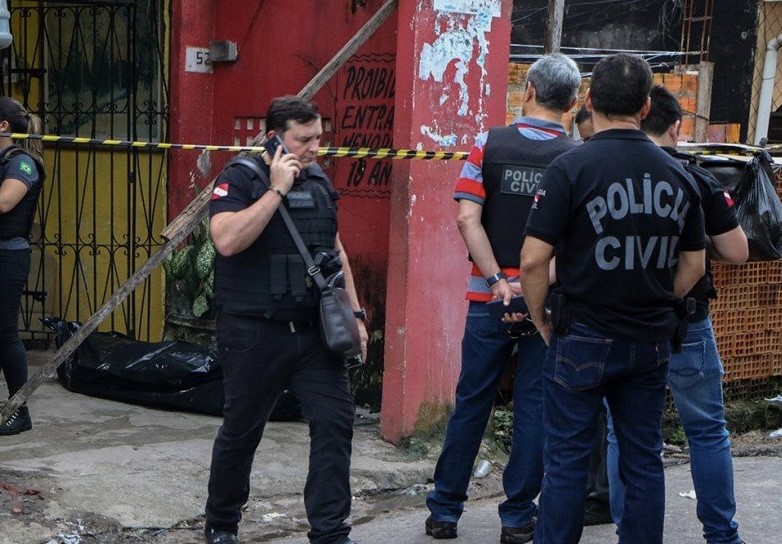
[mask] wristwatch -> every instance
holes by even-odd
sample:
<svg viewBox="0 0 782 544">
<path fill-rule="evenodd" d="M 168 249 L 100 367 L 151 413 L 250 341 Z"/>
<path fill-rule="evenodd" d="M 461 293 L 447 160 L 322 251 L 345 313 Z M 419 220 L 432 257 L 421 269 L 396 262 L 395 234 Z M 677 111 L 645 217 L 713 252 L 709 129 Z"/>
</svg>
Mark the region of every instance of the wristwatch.
<svg viewBox="0 0 782 544">
<path fill-rule="evenodd" d="M 364 308 L 359 308 L 361 309 L 353 311 L 354 318 L 360 319 L 365 322 L 367 321 L 367 316 L 366 312 Z"/>
<path fill-rule="evenodd" d="M 499 281 L 503 279 L 507 279 L 507 276 L 501 271 L 500 271 L 495 274 L 485 279 L 487 287 L 490 287 Z"/>
</svg>

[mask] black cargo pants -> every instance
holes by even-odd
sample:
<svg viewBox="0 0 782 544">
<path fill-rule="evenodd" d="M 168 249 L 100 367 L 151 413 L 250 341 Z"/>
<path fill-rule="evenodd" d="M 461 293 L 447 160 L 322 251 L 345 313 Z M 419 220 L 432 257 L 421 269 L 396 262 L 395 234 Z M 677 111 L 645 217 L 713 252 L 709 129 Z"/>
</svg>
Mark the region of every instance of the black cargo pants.
<svg viewBox="0 0 782 544">
<path fill-rule="evenodd" d="M 345 522 L 350 513 L 351 499 L 349 476 L 354 413 L 354 405 L 345 364 L 323 346 L 317 324 L 309 323 L 238 319 L 221 315 L 217 321 L 217 347 L 224 374 L 225 403 L 222 426 L 218 430 L 213 449 L 206 508 L 206 527 L 236 533 L 241 516 L 241 508 L 248 500 L 253 459 L 268 418 L 282 389 L 288 389 L 301 401 L 303 415 L 309 423 L 311 441 L 308 474 L 304 491 L 304 502 L 311 529 L 308 534 L 312 544 L 338 544 L 345 540 L 351 529 Z"/>
</svg>

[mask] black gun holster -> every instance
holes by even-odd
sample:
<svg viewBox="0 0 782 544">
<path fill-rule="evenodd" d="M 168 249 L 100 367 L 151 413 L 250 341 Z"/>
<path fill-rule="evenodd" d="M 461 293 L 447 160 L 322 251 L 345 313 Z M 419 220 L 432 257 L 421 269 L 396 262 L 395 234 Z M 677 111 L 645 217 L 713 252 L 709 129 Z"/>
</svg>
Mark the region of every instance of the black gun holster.
<svg viewBox="0 0 782 544">
<path fill-rule="evenodd" d="M 685 297 L 674 302 L 673 307 L 678 319 L 678 322 L 671 341 L 671 347 L 672 353 L 680 353 L 685 338 L 688 331 L 688 323 L 690 316 L 694 315 L 696 308 L 696 300 L 692 297 Z"/>
<path fill-rule="evenodd" d="M 558 335 L 564 335 L 568 333 L 570 322 L 571 324 L 572 318 L 570 308 L 567 302 L 567 297 L 561 293 L 554 292 L 549 295 L 548 299 L 550 300 L 551 308 L 551 316 L 552 328 Z"/>
</svg>

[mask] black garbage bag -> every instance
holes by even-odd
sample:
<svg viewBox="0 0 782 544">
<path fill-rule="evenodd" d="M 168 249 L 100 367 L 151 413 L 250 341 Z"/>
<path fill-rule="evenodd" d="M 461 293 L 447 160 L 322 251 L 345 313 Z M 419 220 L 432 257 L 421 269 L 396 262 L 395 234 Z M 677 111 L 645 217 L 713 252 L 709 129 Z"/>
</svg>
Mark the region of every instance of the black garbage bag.
<svg viewBox="0 0 782 544">
<path fill-rule="evenodd" d="M 92 332 L 57 369 L 58 380 L 67 390 L 92 396 L 155 408 L 193 412 L 221 416 L 224 401 L 223 376 L 214 351 L 200 345 L 183 341 L 172 341 L 152 343 L 137 341 L 119 333 Z M 280 421 L 301 420 L 301 410 L 297 399 L 286 390 L 280 397 L 270 419 Z M 41 321 L 55 333 L 55 343 L 57 348 L 63 345 L 81 325 L 76 322 L 67 322 L 59 318 L 47 317 Z"/>
<path fill-rule="evenodd" d="M 735 189 L 731 194 L 735 202 L 738 220 L 748 239 L 750 261 L 776 260 L 782 258 L 782 203 L 776 191 L 774 180 L 775 168 L 773 158 L 765 151 L 759 151 L 746 165 L 742 176 Z"/>
</svg>

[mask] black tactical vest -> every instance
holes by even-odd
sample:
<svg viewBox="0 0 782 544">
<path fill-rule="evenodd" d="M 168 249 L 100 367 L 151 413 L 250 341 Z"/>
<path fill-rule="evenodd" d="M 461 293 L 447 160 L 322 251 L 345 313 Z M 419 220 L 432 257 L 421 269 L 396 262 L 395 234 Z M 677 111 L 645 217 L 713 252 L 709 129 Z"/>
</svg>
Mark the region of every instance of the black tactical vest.
<svg viewBox="0 0 782 544">
<path fill-rule="evenodd" d="M 317 315 L 318 290 L 306 273 L 306 267 L 280 214 L 275 213 L 257 240 L 244 251 L 229 257 L 217 255 L 215 274 L 215 300 L 218 311 L 231 315 L 283 320 L 315 319 Z M 284 201 L 296 226 L 314 258 L 321 252 L 334 256 L 337 230 L 337 208 L 330 194 L 328 178 L 319 166 L 312 165 L 297 179 Z M 253 198 L 260 198 L 269 185 L 267 165 L 261 165 L 265 179 L 256 178 Z M 230 168 L 249 168 L 243 165 L 234 165 Z"/>
<path fill-rule="evenodd" d="M 0 153 L 0 180 L 5 180 L 9 161 L 18 154 L 26 154 L 37 167 L 40 182 L 27 192 L 19 203 L 8 213 L 0 214 L 0 240 L 9 240 L 15 238 L 23 238 L 27 239 L 30 235 L 37 205 L 37 201 L 45 178 L 45 172 L 43 167 L 38 161 L 34 159 L 17 145 L 11 145 Z"/>
<path fill-rule="evenodd" d="M 542 141 L 533 140 L 522 136 L 517 127 L 513 126 L 490 129 L 484 149 L 482 173 L 486 196 L 482 217 L 482 223 L 490 241 L 495 258 L 501 267 L 518 267 L 520 251 L 529 212 L 546 167 L 558 156 L 579 144 L 565 135 Z"/>
</svg>

